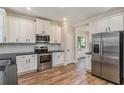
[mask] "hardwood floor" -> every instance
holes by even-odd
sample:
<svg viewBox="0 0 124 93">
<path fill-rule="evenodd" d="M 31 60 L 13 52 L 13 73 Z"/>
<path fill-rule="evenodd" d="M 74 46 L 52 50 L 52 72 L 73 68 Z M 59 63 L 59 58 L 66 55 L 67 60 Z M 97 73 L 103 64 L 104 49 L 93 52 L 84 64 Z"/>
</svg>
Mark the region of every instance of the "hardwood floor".
<svg viewBox="0 0 124 93">
<path fill-rule="evenodd" d="M 82 62 L 81 62 L 77 64 L 70 64 L 66 66 L 62 66 L 58 67 L 42 72 L 36 72 L 24 75 L 19 76 L 18 78 L 19 80 L 18 79 L 19 84 L 25 85 L 29 84 L 27 85 L 106 85 L 113 84 L 109 82 L 96 77 L 91 75 L 91 74 L 85 71 L 84 67 L 84 63 Z"/>
</svg>

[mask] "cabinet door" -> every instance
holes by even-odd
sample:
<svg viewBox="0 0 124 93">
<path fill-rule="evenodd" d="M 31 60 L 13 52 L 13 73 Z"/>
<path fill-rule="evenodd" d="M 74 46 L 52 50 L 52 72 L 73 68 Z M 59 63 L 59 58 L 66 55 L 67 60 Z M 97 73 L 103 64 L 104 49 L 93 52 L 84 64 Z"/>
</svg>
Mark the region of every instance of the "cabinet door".
<svg viewBox="0 0 124 93">
<path fill-rule="evenodd" d="M 27 24 L 28 27 L 27 32 L 27 42 L 30 43 L 35 43 L 35 22 L 33 20 L 29 20 Z"/>
<path fill-rule="evenodd" d="M 16 59 L 17 67 L 18 73 L 22 73 L 27 71 L 28 67 L 28 65 L 26 64 L 28 64 L 26 56 L 17 56 Z"/>
<path fill-rule="evenodd" d="M 39 19 L 36 19 L 36 34 L 41 34 L 41 35 L 45 34 L 43 31 L 44 27 L 43 29 L 43 20 Z"/>
<path fill-rule="evenodd" d="M 85 62 L 85 68 L 87 71 L 91 71 L 91 60 L 92 56 L 90 55 L 86 55 Z"/>
<path fill-rule="evenodd" d="M 96 28 L 97 31 L 95 32 L 99 33 L 104 32 L 108 32 L 108 30 L 107 19 L 103 19 L 97 22 L 97 30 Z"/>
<path fill-rule="evenodd" d="M 9 28 L 8 26 L 9 34 L 8 32 L 9 37 L 8 42 L 11 43 L 18 43 L 19 41 L 20 27 L 20 19 L 15 17 L 8 17 L 8 24 Z"/>
<path fill-rule="evenodd" d="M 52 66 L 55 67 L 57 66 L 57 61 L 58 63 L 57 58 L 57 53 L 53 53 L 52 56 Z"/>
<path fill-rule="evenodd" d="M 58 66 L 62 64 L 63 64 L 63 59 L 64 55 L 60 52 L 56 52 L 52 54 L 54 55 L 54 56 L 53 65 L 54 66 Z"/>
<path fill-rule="evenodd" d="M 60 64 L 64 64 L 64 53 L 62 52 L 60 52 Z"/>
<path fill-rule="evenodd" d="M 119 16 L 114 16 L 108 19 L 108 24 L 109 28 L 107 28 L 111 31 L 123 31 L 123 25 L 124 27 L 123 23 L 124 19 L 123 20 L 123 15 L 117 15 Z"/>
<path fill-rule="evenodd" d="M 3 39 L 4 29 L 4 15 L 2 9 L 0 9 L 0 43 L 3 43 Z"/>
<path fill-rule="evenodd" d="M 28 37 L 27 32 L 28 34 L 27 30 L 28 32 L 28 25 L 26 24 L 28 24 L 27 20 L 23 19 L 21 19 L 20 22 L 20 43 L 27 43 L 28 41 Z"/>
<path fill-rule="evenodd" d="M 43 23 L 43 31 L 45 31 L 45 35 L 50 35 L 51 31 L 50 33 L 51 28 L 50 24 L 51 26 L 50 21 L 48 21 L 44 20 Z"/>
<path fill-rule="evenodd" d="M 93 34 L 98 33 L 97 30 L 97 22 L 93 22 L 95 23 L 90 23 L 89 28 L 90 32 Z"/>
<path fill-rule="evenodd" d="M 29 70 L 36 70 L 37 68 L 37 55 L 35 54 L 31 55 L 29 55 Z"/>
</svg>

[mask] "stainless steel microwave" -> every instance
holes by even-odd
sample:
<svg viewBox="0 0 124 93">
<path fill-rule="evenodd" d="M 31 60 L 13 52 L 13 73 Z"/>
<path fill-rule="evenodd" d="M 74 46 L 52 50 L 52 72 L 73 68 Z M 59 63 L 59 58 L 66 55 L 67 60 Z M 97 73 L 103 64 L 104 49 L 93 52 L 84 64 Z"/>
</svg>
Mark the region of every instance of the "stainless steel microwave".
<svg viewBox="0 0 124 93">
<path fill-rule="evenodd" d="M 36 35 L 36 41 L 37 43 L 44 42 L 49 43 L 50 39 L 50 36 L 48 35 Z"/>
</svg>

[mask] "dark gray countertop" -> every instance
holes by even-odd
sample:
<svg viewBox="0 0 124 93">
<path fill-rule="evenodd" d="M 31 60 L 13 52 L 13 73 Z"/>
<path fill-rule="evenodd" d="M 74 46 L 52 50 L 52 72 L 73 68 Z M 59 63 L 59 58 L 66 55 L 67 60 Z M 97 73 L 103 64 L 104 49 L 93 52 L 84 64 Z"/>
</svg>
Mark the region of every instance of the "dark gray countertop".
<svg viewBox="0 0 124 93">
<path fill-rule="evenodd" d="M 0 59 L 11 59 L 12 61 L 11 65 L 12 64 L 16 64 L 16 56 L 23 55 L 36 54 L 36 52 L 35 54 L 32 50 L 32 52 L 27 52 L 13 53 L 8 53 L 0 54 Z M 64 52 L 64 50 L 52 50 L 47 52 L 50 52 L 48 53 L 59 52 Z"/>
<path fill-rule="evenodd" d="M 12 64 L 15 64 L 16 62 L 16 56 L 21 55 L 22 55 L 35 54 L 34 52 L 22 52 L 18 53 L 10 53 L 0 54 L 0 59 L 11 59 L 12 61 L 11 65 Z"/>
</svg>

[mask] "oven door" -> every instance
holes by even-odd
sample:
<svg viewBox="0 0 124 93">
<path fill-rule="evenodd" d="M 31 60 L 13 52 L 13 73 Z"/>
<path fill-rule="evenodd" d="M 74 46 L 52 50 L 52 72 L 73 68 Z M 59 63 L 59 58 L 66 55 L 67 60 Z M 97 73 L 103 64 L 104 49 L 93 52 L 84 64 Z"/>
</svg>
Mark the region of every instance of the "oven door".
<svg viewBox="0 0 124 93">
<path fill-rule="evenodd" d="M 44 42 L 49 42 L 50 40 L 50 36 L 48 35 L 43 36 L 39 35 L 37 35 L 36 38 L 37 43 Z"/>
<path fill-rule="evenodd" d="M 38 54 L 38 71 L 41 71 L 46 70 L 52 68 L 52 54 L 47 53 L 45 54 Z"/>
</svg>

